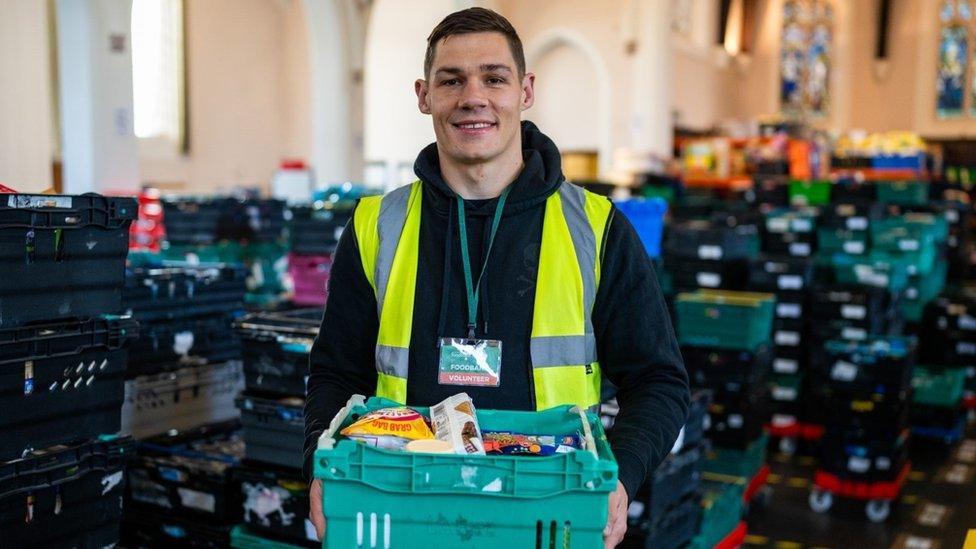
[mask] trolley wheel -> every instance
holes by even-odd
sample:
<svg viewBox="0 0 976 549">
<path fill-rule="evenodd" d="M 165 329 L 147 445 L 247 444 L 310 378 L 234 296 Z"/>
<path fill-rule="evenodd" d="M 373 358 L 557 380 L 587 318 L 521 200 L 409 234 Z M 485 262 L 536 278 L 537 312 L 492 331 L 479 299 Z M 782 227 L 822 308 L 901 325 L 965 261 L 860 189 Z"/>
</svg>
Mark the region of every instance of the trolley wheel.
<svg viewBox="0 0 976 549">
<path fill-rule="evenodd" d="M 810 494 L 808 501 L 811 509 L 818 513 L 825 513 L 830 509 L 833 503 L 833 495 L 831 492 L 819 489 L 813 489 Z"/>
<path fill-rule="evenodd" d="M 890 500 L 883 499 L 869 500 L 865 506 L 866 517 L 872 522 L 877 523 L 885 521 L 890 513 Z"/>
<path fill-rule="evenodd" d="M 785 455 L 789 456 L 793 456 L 796 452 L 797 448 L 797 441 L 795 437 L 782 437 L 779 441 L 779 451 Z"/>
</svg>

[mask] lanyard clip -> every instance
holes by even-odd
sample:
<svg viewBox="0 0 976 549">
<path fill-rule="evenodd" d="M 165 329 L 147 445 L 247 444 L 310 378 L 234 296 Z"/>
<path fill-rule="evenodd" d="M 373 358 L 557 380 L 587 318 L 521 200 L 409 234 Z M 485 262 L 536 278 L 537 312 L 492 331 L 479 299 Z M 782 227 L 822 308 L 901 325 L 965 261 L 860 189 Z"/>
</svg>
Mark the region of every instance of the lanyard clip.
<svg viewBox="0 0 976 549">
<path fill-rule="evenodd" d="M 474 324 L 469 324 L 468 329 L 468 339 L 475 339 L 475 330 L 476 328 Z"/>
</svg>

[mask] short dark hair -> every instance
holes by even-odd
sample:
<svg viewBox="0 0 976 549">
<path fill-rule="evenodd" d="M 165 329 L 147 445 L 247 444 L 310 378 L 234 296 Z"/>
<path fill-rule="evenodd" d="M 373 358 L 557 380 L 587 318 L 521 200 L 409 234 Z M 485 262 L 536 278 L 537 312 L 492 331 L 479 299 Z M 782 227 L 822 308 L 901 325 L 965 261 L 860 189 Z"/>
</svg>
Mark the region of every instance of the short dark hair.
<svg viewBox="0 0 976 549">
<path fill-rule="evenodd" d="M 427 46 L 424 63 L 424 78 L 428 77 L 432 68 L 437 43 L 444 38 L 455 35 L 484 32 L 499 32 L 506 38 L 515 61 L 519 78 L 525 76 L 526 66 L 522 43 L 515 29 L 505 17 L 489 9 L 478 7 L 474 7 L 453 13 L 444 18 L 432 31 L 427 40 Z"/>
</svg>

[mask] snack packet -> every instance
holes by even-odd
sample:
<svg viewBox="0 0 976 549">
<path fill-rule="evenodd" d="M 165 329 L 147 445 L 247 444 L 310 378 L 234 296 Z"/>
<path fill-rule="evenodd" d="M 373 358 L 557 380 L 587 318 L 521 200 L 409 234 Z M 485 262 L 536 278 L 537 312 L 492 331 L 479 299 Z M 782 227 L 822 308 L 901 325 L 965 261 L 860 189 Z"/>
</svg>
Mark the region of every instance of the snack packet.
<svg viewBox="0 0 976 549">
<path fill-rule="evenodd" d="M 407 407 L 394 407 L 376 410 L 365 414 L 358 420 L 340 431 L 341 434 L 351 439 L 379 448 L 397 450 L 402 450 L 411 440 L 433 439 L 434 437 L 424 418 L 419 412 Z"/>
<path fill-rule="evenodd" d="M 459 393 L 435 405 L 430 408 L 431 422 L 437 439 L 446 441 L 451 444 L 456 454 L 472 454 L 485 455 L 485 450 L 472 399 L 465 393 Z"/>
<path fill-rule="evenodd" d="M 492 454 L 515 455 L 529 455 L 546 456 L 575 451 L 582 447 L 581 438 L 578 434 L 557 436 L 551 435 L 537 435 L 506 431 L 483 431 L 484 442 L 486 453 Z"/>
</svg>

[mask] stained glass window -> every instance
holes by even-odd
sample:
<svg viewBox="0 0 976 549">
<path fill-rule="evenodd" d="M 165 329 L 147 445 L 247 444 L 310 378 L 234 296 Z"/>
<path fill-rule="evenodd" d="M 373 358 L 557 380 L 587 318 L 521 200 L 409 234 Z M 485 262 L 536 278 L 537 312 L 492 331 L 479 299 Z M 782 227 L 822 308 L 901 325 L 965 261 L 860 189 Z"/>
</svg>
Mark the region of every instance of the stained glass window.
<svg viewBox="0 0 976 549">
<path fill-rule="evenodd" d="M 828 113 L 830 98 L 829 89 L 831 66 L 834 10 L 829 0 L 787 0 L 783 8 L 783 20 L 780 64 L 781 88 L 780 94 L 782 111 L 791 114 L 808 114 L 822 117 Z"/>
<path fill-rule="evenodd" d="M 976 18 L 974 0 L 939 0 L 938 16 L 939 20 L 938 64 L 936 78 L 936 113 L 941 118 L 956 118 L 966 115 L 976 118 L 976 48 Z"/>
</svg>

